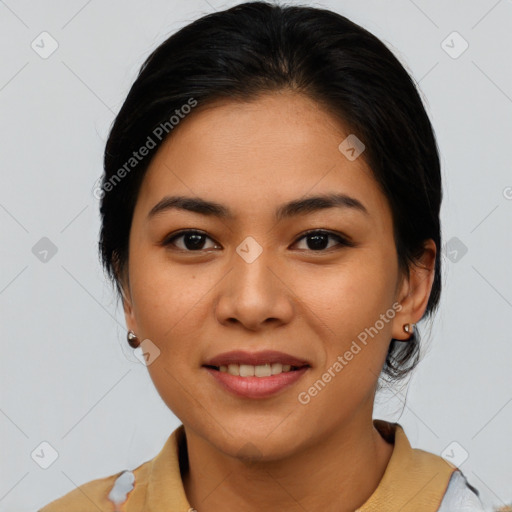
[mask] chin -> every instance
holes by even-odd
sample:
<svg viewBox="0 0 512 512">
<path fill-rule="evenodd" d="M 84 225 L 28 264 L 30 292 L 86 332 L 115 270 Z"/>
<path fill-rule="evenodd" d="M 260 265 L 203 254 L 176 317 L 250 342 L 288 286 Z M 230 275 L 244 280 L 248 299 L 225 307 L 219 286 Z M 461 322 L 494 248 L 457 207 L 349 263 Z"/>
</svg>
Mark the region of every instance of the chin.
<svg viewBox="0 0 512 512">
<path fill-rule="evenodd" d="M 274 430 L 263 427 L 257 428 L 248 426 L 240 430 L 234 429 L 230 429 L 228 434 L 221 429 L 219 433 L 220 439 L 216 436 L 212 437 L 211 429 L 207 435 L 208 441 L 220 451 L 227 455 L 248 463 L 253 463 L 280 460 L 289 456 L 296 452 L 300 447 L 301 442 L 297 433 L 288 429 L 288 430 L 277 431 L 274 426 Z"/>
</svg>

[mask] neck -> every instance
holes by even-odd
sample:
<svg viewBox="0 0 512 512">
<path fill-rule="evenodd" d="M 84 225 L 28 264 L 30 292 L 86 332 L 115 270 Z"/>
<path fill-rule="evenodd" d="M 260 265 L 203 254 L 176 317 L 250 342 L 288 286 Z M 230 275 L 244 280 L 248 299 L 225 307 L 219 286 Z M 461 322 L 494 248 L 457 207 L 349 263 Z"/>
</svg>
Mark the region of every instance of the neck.
<svg viewBox="0 0 512 512">
<path fill-rule="evenodd" d="M 323 437 L 321 441 L 285 459 L 265 461 L 244 462 L 221 452 L 185 427 L 189 465 L 188 471 L 183 475 L 184 488 L 191 506 L 201 512 L 217 512 L 229 510 L 243 510 L 247 512 L 284 509 L 293 512 L 321 512 L 352 512 L 362 505 L 372 494 L 381 480 L 392 453 L 393 446 L 385 441 L 374 427 L 371 418 L 363 423 L 356 422 Z"/>
</svg>

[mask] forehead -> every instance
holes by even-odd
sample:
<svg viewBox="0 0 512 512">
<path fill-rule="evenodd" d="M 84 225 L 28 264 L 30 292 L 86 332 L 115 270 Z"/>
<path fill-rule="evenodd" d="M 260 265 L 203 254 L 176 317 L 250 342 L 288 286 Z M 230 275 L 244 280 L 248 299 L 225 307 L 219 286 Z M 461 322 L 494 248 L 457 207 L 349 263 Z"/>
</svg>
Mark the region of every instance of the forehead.
<svg viewBox="0 0 512 512">
<path fill-rule="evenodd" d="M 371 211 L 386 209 L 387 203 L 364 159 L 360 157 L 351 161 L 338 147 L 350 134 L 350 130 L 311 99 L 293 92 L 266 94 L 249 102 L 222 100 L 196 109 L 178 125 L 161 145 L 148 168 L 139 195 L 147 213 L 163 196 L 171 193 L 205 198 L 229 205 L 234 213 L 254 213 L 274 209 L 276 204 L 308 195 L 338 192 L 357 198 Z"/>
</svg>

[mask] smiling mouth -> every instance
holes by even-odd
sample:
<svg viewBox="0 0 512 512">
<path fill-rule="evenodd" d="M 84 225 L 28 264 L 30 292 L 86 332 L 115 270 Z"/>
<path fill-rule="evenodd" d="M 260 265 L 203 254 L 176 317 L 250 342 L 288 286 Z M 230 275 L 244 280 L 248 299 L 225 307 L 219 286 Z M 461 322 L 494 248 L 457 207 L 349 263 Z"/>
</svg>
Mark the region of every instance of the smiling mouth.
<svg viewBox="0 0 512 512">
<path fill-rule="evenodd" d="M 238 364 L 233 364 L 217 366 L 209 365 L 204 365 L 205 367 L 235 376 L 244 377 L 269 377 L 283 373 L 286 373 L 300 370 L 300 369 L 309 367 L 309 365 L 295 366 L 287 364 L 275 363 L 269 363 L 260 365 Z"/>
</svg>

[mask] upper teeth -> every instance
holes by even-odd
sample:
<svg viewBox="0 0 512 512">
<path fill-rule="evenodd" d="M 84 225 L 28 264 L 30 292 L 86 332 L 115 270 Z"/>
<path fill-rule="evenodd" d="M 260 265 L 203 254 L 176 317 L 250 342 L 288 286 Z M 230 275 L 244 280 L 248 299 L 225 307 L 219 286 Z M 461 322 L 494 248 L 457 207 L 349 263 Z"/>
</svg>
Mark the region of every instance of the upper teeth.
<svg viewBox="0 0 512 512">
<path fill-rule="evenodd" d="M 291 370 L 291 365 L 284 365 L 280 363 L 269 363 L 262 365 L 232 364 L 219 366 L 219 370 L 222 372 L 226 372 L 234 376 L 249 377 L 247 376 L 265 377 L 282 373 L 283 372 L 287 372 Z"/>
</svg>

